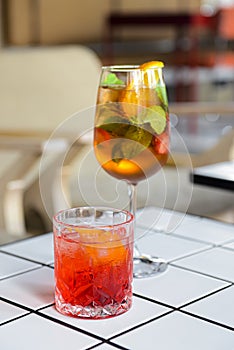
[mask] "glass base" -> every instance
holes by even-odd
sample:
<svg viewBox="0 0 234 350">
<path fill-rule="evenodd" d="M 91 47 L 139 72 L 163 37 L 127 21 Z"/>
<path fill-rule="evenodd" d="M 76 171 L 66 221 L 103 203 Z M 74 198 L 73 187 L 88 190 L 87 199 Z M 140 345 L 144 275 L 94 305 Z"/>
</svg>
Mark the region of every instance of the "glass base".
<svg viewBox="0 0 234 350">
<path fill-rule="evenodd" d="M 133 273 L 133 277 L 136 278 L 141 278 L 152 277 L 159 274 L 160 273 L 164 272 L 167 268 L 167 263 L 162 259 L 157 257 L 153 257 L 149 255 L 141 255 L 134 258 Z"/>
<path fill-rule="evenodd" d="M 82 318 L 89 319 L 101 319 L 113 317 L 124 313 L 130 309 L 132 304 L 132 296 L 127 296 L 121 303 L 117 303 L 113 301 L 112 303 L 104 306 L 96 305 L 80 306 L 82 305 L 74 305 L 64 302 L 62 297 L 57 293 L 55 295 L 55 306 L 56 310 L 65 315 Z"/>
</svg>

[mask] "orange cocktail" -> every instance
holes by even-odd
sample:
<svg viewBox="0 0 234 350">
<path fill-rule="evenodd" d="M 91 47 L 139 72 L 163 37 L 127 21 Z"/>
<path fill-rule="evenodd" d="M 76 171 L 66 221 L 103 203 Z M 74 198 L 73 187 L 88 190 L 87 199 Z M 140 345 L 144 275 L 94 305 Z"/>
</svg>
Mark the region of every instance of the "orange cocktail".
<svg viewBox="0 0 234 350">
<path fill-rule="evenodd" d="M 133 219 L 131 214 L 127 212 L 109 209 L 95 208 L 78 208 L 59 213 L 54 222 L 55 273 L 56 290 L 55 288 L 55 301 L 57 310 L 64 314 L 82 317 L 93 318 L 102 318 L 114 316 L 122 313 L 126 311 L 131 307 L 132 293 L 133 237 Z"/>
<path fill-rule="evenodd" d="M 166 163 L 169 151 L 169 121 L 168 104 L 165 85 L 162 79 L 161 70 L 163 66 L 162 62 L 157 61 L 146 63 L 141 66 L 130 69 L 124 67 L 107 67 L 105 72 L 105 66 L 103 69 L 103 78 L 100 83 L 98 95 L 95 124 L 94 141 L 94 148 L 96 156 L 103 169 L 111 175 L 119 179 L 123 179 L 135 184 L 159 171 L 162 166 Z M 126 80 L 125 72 L 129 72 Z"/>
</svg>

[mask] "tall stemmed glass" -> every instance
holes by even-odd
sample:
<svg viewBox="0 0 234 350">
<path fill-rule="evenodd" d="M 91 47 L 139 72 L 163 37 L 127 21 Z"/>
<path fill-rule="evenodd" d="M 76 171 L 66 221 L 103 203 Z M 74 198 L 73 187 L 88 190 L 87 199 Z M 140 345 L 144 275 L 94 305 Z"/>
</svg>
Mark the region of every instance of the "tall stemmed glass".
<svg viewBox="0 0 234 350">
<path fill-rule="evenodd" d="M 168 157 L 169 147 L 169 124 L 168 103 L 166 89 L 162 71 L 164 64 L 159 61 L 145 63 L 140 66 L 106 66 L 102 68 L 97 100 L 94 137 L 94 149 L 97 160 L 105 171 L 115 178 L 127 181 L 130 204 L 129 210 L 135 215 L 136 209 L 136 189 L 138 182 L 145 179 L 159 171 L 166 162 Z M 167 265 L 164 260 L 156 257 L 152 257 L 141 253 L 135 243 L 134 264 L 134 277 L 144 277 L 153 275 L 165 270 Z"/>
</svg>

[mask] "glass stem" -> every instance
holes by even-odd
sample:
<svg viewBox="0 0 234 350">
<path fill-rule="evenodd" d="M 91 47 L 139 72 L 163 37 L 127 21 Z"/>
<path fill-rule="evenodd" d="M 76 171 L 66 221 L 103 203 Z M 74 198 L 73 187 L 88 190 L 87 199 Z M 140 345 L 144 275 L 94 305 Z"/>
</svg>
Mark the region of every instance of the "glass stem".
<svg viewBox="0 0 234 350">
<path fill-rule="evenodd" d="M 137 204 L 137 191 L 136 184 L 128 183 L 128 188 L 129 204 L 129 210 L 134 216 L 134 221 L 135 219 L 136 210 Z"/>
<path fill-rule="evenodd" d="M 129 205 L 129 210 L 134 216 L 134 225 L 136 228 L 136 219 L 137 201 L 137 184 L 132 183 L 128 183 L 128 187 Z M 135 258 L 140 256 L 141 254 L 135 242 L 134 245 L 134 256 Z"/>
</svg>

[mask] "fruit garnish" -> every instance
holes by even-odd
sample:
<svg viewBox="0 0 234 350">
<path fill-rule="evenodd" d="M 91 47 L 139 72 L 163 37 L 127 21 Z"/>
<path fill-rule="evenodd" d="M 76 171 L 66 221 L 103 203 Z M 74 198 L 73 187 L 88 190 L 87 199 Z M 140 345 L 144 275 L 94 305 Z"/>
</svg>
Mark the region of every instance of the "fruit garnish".
<svg viewBox="0 0 234 350">
<path fill-rule="evenodd" d="M 127 117 L 134 115 L 136 115 L 138 111 L 138 96 L 136 91 L 134 90 L 128 90 L 126 87 L 120 94 L 119 101 L 121 104 L 124 112 Z"/>
<path fill-rule="evenodd" d="M 118 116 L 112 116 L 107 119 L 105 119 L 104 123 L 100 125 L 97 127 L 106 131 L 114 136 L 120 137 L 125 136 L 127 131 L 129 127 L 129 124 L 125 119 Z"/>
<path fill-rule="evenodd" d="M 103 86 L 104 85 L 112 86 L 113 85 L 124 85 L 124 81 L 123 81 L 116 76 L 117 75 L 113 73 L 109 73 L 106 77 L 104 81 L 103 81 L 101 85 Z"/>
<path fill-rule="evenodd" d="M 145 71 L 144 78 L 144 82 L 145 86 L 150 86 L 154 80 L 157 84 L 160 80 L 159 73 L 157 69 L 158 68 L 162 68 L 164 67 L 164 63 L 160 61 L 151 61 L 143 64 L 140 67 L 141 70 Z M 155 87 L 155 89 L 158 96 L 158 97 L 165 107 L 168 103 L 167 98 L 167 94 L 166 89 L 164 85 L 159 85 Z M 149 70 L 153 69 L 155 69 L 153 72 Z"/>
<path fill-rule="evenodd" d="M 161 155 L 163 154 L 167 155 L 169 151 L 169 136 L 166 132 L 157 137 L 153 140 L 153 146 L 156 152 L 156 153 Z"/>
<path fill-rule="evenodd" d="M 101 265 L 105 263 L 113 261 L 117 263 L 124 259 L 127 251 L 124 245 L 122 239 L 124 233 L 112 230 L 108 231 L 108 230 L 105 231 L 101 229 L 91 228 L 90 229 L 86 228 L 80 228 L 76 230 L 79 237 L 77 244 L 77 248 L 74 253 L 76 254 L 77 261 L 82 258 L 85 262 L 85 257 L 89 259 L 89 264 L 92 264 L 92 267 Z"/>
<path fill-rule="evenodd" d="M 138 68 L 144 72 L 144 85 L 147 87 L 151 87 L 151 88 L 155 87 L 155 84 L 157 84 L 159 80 L 159 73 L 157 69 L 159 68 L 163 68 L 164 67 L 164 63 L 160 61 L 152 61 L 144 63 Z"/>
<path fill-rule="evenodd" d="M 123 139 L 113 147 L 112 152 L 112 158 L 114 162 L 119 163 L 121 160 L 126 159 L 131 159 L 135 157 L 139 154 L 144 150 L 147 149 L 150 144 L 152 140 L 152 134 L 148 131 L 138 126 L 134 125 L 130 125 L 127 131 L 124 136 L 125 139 Z"/>
<path fill-rule="evenodd" d="M 96 138 L 98 138 L 98 144 L 102 144 L 102 143 L 110 140 L 111 139 L 111 135 L 105 130 L 101 128 L 96 128 L 95 132 L 96 134 Z"/>
<path fill-rule="evenodd" d="M 142 107 L 147 107 L 161 103 L 159 99 L 157 94 L 155 93 L 154 89 L 146 88 L 139 88 L 130 90 L 126 89 L 122 90 L 119 97 L 119 100 L 121 103 L 122 108 L 128 118 L 131 116 L 136 115 L 141 111 Z"/>
<path fill-rule="evenodd" d="M 117 88 L 113 87 L 111 87 L 103 86 L 99 87 L 97 104 L 102 104 L 110 102 L 117 102 L 119 98 L 120 92 L 121 90 Z"/>
<path fill-rule="evenodd" d="M 162 68 L 164 67 L 164 63 L 161 61 L 151 61 L 144 63 L 142 65 L 141 64 L 139 68 L 143 70 L 152 69 L 158 68 Z"/>
<path fill-rule="evenodd" d="M 157 68 L 163 68 L 164 66 L 163 62 L 159 61 L 152 61 L 144 63 L 137 68 L 143 72 L 143 85 L 139 86 L 139 78 L 138 74 L 133 74 L 130 81 L 126 87 L 126 88 L 121 91 L 119 97 L 119 102 L 125 103 L 122 107 L 124 112 L 128 117 L 133 115 L 137 115 L 139 111 L 139 106 L 148 107 L 158 104 L 167 104 L 166 99 L 166 90 L 162 91 L 164 86 L 157 85 L 160 79 L 159 73 Z"/>
<path fill-rule="evenodd" d="M 139 122 L 143 124 L 148 123 L 149 123 L 152 129 L 159 135 L 165 130 L 167 121 L 166 118 L 166 114 L 164 110 L 161 106 L 156 105 L 148 108 L 145 108 L 142 112 L 139 117 Z"/>
</svg>

